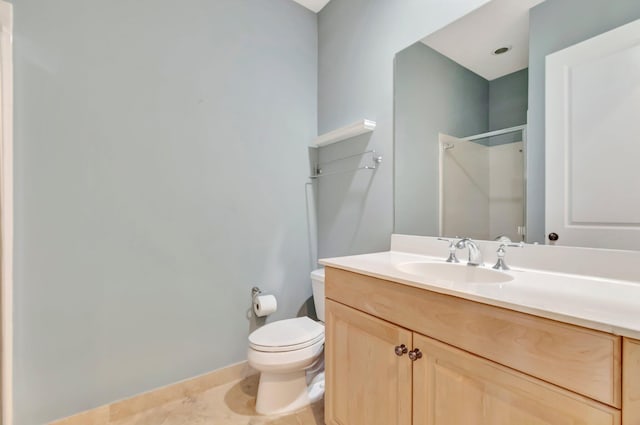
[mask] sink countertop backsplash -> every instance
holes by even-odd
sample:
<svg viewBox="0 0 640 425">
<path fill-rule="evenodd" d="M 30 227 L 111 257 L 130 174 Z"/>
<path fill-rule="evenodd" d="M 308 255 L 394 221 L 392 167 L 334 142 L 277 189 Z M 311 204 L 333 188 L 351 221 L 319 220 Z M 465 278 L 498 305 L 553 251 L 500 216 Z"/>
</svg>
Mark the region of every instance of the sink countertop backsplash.
<svg viewBox="0 0 640 425">
<path fill-rule="evenodd" d="M 568 247 L 553 247 L 541 245 L 527 245 L 523 248 L 507 248 L 506 262 L 513 270 L 502 272 L 513 277 L 511 281 L 500 283 L 476 283 L 450 282 L 404 272 L 398 265 L 413 262 L 434 262 L 443 263 L 448 254 L 448 244 L 431 237 L 392 235 L 391 251 L 320 260 L 321 264 L 441 293 L 455 296 L 614 334 L 640 339 L 640 256 L 640 252 Z M 484 258 L 485 267 L 491 267 L 496 261 L 495 251 L 500 244 L 493 242 L 479 242 Z M 464 264 L 466 250 L 458 251 L 458 257 Z"/>
<path fill-rule="evenodd" d="M 640 284 L 640 251 L 631 251 L 589 248 L 525 244 L 523 248 L 507 247 L 505 261 L 511 267 L 518 268 L 542 270 L 553 272 L 584 275 L 619 280 L 626 280 Z M 448 256 L 447 242 L 442 241 L 435 237 L 414 236 L 393 234 L 391 238 L 391 251 L 395 251 L 444 258 Z M 482 252 L 485 265 L 491 267 L 497 261 L 496 252 L 501 243 L 490 241 L 476 241 Z M 460 250 L 456 253 L 461 261 L 466 260 L 466 250 Z"/>
</svg>

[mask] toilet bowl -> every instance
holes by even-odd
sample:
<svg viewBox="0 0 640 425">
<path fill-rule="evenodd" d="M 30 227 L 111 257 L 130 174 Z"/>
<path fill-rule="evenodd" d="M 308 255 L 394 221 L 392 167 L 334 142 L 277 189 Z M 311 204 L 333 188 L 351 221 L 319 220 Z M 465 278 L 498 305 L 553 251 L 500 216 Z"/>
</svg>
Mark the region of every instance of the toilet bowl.
<svg viewBox="0 0 640 425">
<path fill-rule="evenodd" d="M 324 347 L 324 269 L 312 271 L 314 301 L 320 322 L 304 317 L 282 320 L 270 323 L 256 330 L 249 335 L 248 364 L 261 373 L 260 377 L 256 402 L 256 412 L 265 415 L 278 415 L 292 412 L 320 399 L 324 393 L 323 351 Z"/>
</svg>

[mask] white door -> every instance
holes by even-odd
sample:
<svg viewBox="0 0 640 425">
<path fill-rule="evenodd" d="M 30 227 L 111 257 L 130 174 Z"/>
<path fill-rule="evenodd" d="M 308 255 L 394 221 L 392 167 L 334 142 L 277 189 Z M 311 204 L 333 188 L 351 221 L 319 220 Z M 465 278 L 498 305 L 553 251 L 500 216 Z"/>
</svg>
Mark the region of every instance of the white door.
<svg viewBox="0 0 640 425">
<path fill-rule="evenodd" d="M 558 235 L 556 244 L 622 249 L 640 249 L 640 20 L 638 20 L 548 56 L 546 60 L 546 223 L 547 243 L 552 232 Z"/>
</svg>

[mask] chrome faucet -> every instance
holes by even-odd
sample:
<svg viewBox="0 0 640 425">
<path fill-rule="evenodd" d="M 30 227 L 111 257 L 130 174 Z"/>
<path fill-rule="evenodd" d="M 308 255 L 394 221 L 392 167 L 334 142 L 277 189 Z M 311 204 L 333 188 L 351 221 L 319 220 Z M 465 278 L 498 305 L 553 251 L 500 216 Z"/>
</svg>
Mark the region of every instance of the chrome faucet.
<svg viewBox="0 0 640 425">
<path fill-rule="evenodd" d="M 472 266 L 483 266 L 482 254 L 478 246 L 474 241 L 469 238 L 463 238 L 456 243 L 455 246 L 457 249 L 461 249 L 468 248 L 468 261 L 467 265 Z"/>
<path fill-rule="evenodd" d="M 459 263 L 459 261 L 456 256 L 456 244 L 455 240 L 451 239 L 442 238 L 438 238 L 438 240 L 442 241 L 449 242 L 449 255 L 447 259 L 446 258 L 446 262 L 451 263 Z"/>
<path fill-rule="evenodd" d="M 523 241 L 519 243 L 501 243 L 496 253 L 497 257 L 497 261 L 495 265 L 491 268 L 504 271 L 510 269 L 505 262 L 504 258 L 506 254 L 506 247 L 518 247 L 522 248 L 525 246 Z"/>
</svg>

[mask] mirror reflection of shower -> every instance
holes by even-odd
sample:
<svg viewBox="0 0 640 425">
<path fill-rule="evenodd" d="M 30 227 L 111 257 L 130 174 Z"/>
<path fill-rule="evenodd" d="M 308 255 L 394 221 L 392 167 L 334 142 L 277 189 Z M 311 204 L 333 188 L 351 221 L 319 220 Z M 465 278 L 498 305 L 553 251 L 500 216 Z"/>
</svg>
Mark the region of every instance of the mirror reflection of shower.
<svg viewBox="0 0 640 425">
<path fill-rule="evenodd" d="M 514 241 L 524 241 L 525 205 L 524 156 L 526 137 L 526 126 L 519 126 L 461 138 L 439 133 L 440 154 L 439 167 L 440 235 L 444 237 L 454 237 L 462 235 L 483 240 L 493 240 L 505 236 Z"/>
</svg>

